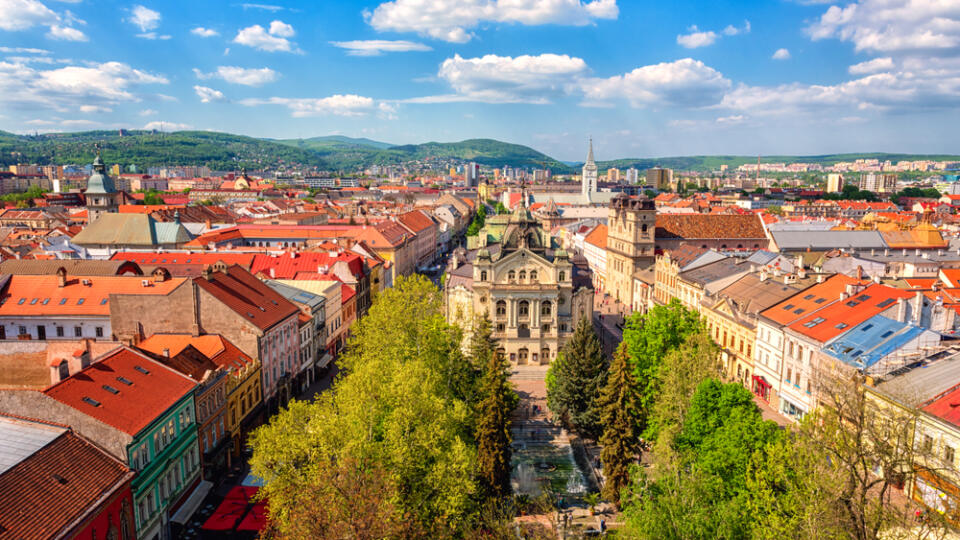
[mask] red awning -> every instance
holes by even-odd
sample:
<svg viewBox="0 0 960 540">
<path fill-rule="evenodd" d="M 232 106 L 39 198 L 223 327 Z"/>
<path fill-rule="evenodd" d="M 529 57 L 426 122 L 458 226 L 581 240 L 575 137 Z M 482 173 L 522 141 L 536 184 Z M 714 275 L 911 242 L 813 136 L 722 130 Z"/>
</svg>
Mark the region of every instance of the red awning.
<svg viewBox="0 0 960 540">
<path fill-rule="evenodd" d="M 247 514 L 251 499 L 257 492 L 259 488 L 250 486 L 236 486 L 230 490 L 225 498 L 214 512 L 207 520 L 201 528 L 205 530 L 218 531 L 230 531 L 234 530 L 238 523 Z"/>
</svg>

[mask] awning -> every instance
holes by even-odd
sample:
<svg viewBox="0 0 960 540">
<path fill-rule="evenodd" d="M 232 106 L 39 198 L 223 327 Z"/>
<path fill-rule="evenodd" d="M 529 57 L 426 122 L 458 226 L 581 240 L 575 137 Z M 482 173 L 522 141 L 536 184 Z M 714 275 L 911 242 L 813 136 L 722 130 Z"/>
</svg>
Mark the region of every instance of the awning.
<svg viewBox="0 0 960 540">
<path fill-rule="evenodd" d="M 202 480 L 197 486 L 184 503 L 171 518 L 171 521 L 182 524 L 186 524 L 212 488 L 214 484 L 210 481 Z"/>
<path fill-rule="evenodd" d="M 332 355 L 326 352 L 317 362 L 317 367 L 322 368 L 326 367 L 333 359 Z"/>
</svg>

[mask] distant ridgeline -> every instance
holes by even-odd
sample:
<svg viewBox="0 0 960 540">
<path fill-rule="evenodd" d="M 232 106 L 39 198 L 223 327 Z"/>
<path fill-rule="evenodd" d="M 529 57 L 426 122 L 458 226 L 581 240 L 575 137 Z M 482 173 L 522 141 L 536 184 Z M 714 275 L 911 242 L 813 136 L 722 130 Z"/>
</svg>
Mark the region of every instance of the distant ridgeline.
<svg viewBox="0 0 960 540">
<path fill-rule="evenodd" d="M 105 131 L 19 135 L 0 131 L 0 167 L 18 163 L 53 164 L 86 164 L 93 160 L 93 143 L 102 142 L 104 158 L 108 163 L 135 164 L 142 171 L 148 166 L 205 165 L 214 170 L 234 170 L 244 167 L 252 169 L 287 167 L 349 172 L 375 165 L 397 165 L 403 163 L 416 162 L 441 168 L 445 161 L 472 161 L 484 166 L 550 170 L 555 174 L 578 174 L 580 164 L 564 163 L 526 146 L 489 139 L 474 139 L 451 143 L 432 142 L 413 145 L 394 145 L 369 139 L 329 136 L 304 139 L 263 139 L 233 134 L 203 131 L 180 131 L 169 133 L 139 130 Z M 680 170 L 713 171 L 726 164 L 731 170 L 743 164 L 756 163 L 756 156 L 723 156 L 719 155 L 621 159 L 597 162 L 601 171 L 610 168 L 628 169 L 632 167 L 642 170 L 657 166 Z M 816 163 L 826 166 L 839 162 L 859 159 L 900 160 L 960 160 L 960 156 L 865 153 L 813 156 L 763 156 L 763 162 Z"/>
</svg>

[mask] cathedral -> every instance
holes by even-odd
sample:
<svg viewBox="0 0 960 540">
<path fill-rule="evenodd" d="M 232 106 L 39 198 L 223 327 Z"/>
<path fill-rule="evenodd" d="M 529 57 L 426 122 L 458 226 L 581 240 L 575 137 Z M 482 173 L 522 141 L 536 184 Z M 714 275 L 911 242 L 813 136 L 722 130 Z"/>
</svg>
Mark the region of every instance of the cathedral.
<svg viewBox="0 0 960 540">
<path fill-rule="evenodd" d="M 513 364 L 549 364 L 572 334 L 578 321 L 583 318 L 592 318 L 594 293 L 587 261 L 580 256 L 570 256 L 531 214 L 522 202 L 511 215 L 491 215 L 477 236 L 468 238 L 467 248 L 455 250 L 448 264 L 444 294 L 447 321 L 460 325 L 468 334 L 477 316 L 488 315 L 493 324 L 493 336 L 499 343 L 499 352 Z"/>
</svg>

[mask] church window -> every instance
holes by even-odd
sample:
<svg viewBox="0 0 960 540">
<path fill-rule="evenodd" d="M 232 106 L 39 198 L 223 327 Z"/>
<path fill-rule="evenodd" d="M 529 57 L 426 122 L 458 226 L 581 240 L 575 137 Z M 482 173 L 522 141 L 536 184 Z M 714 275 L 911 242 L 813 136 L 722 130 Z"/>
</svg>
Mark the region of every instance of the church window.
<svg viewBox="0 0 960 540">
<path fill-rule="evenodd" d="M 566 276 L 565 277 L 565 272 L 561 271 L 558 276 L 558 281 L 564 281 Z"/>
<path fill-rule="evenodd" d="M 522 281 L 526 279 L 526 272 L 525 270 L 521 270 L 518 275 L 519 279 L 520 280 Z"/>
<path fill-rule="evenodd" d="M 535 270 L 531 270 L 530 273 L 530 278 L 533 282 L 534 281 L 538 279 L 538 272 Z"/>
<path fill-rule="evenodd" d="M 529 305 L 528 301 L 524 300 L 519 302 L 519 315 L 522 316 L 528 316 L 529 314 Z"/>
<path fill-rule="evenodd" d="M 547 301 L 543 301 L 541 304 L 541 315 L 549 316 L 551 313 L 552 309 L 551 302 Z"/>
<path fill-rule="evenodd" d="M 510 270 L 507 275 L 508 279 L 512 281 L 516 279 L 516 275 L 515 271 L 511 270 Z"/>
<path fill-rule="evenodd" d="M 506 302 L 502 300 L 501 300 L 496 303 L 496 315 L 501 316 L 507 315 L 506 314 Z"/>
<path fill-rule="evenodd" d="M 643 225 L 642 223 L 641 230 L 643 232 L 647 232 L 648 226 L 645 222 Z"/>
<path fill-rule="evenodd" d="M 486 281 L 487 279 L 487 272 L 485 271 L 481 271 L 480 276 L 481 281 Z"/>
</svg>

